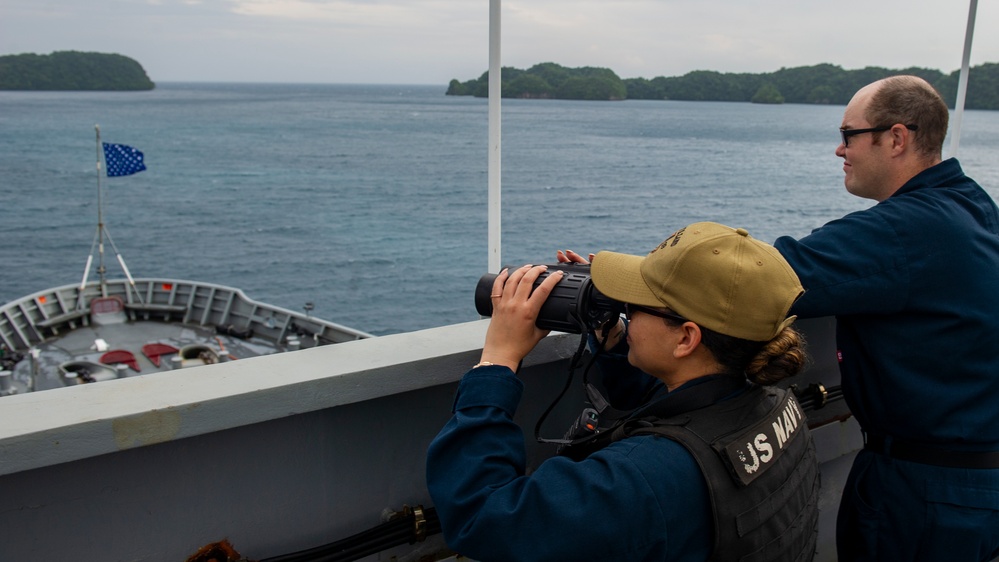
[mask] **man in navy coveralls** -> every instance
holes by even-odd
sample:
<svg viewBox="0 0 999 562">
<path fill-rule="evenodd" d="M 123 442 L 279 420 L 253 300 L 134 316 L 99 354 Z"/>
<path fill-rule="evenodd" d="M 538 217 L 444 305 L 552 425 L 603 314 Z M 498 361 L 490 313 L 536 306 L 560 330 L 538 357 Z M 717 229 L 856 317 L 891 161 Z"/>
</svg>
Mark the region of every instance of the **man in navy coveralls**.
<svg viewBox="0 0 999 562">
<path fill-rule="evenodd" d="M 842 497 L 837 526 L 838 560 L 990 560 L 999 555 L 999 212 L 992 198 L 964 173 L 957 160 L 940 158 L 948 122 L 948 107 L 928 83 L 914 76 L 896 76 L 870 84 L 857 92 L 844 112 L 837 155 L 844 159 L 845 185 L 850 194 L 878 201 L 874 206 L 828 223 L 800 240 L 782 236 L 774 243 L 799 276 L 806 292 L 790 311 L 802 318 L 836 315 L 843 393 L 864 434 L 865 447 L 856 457 Z"/>
</svg>

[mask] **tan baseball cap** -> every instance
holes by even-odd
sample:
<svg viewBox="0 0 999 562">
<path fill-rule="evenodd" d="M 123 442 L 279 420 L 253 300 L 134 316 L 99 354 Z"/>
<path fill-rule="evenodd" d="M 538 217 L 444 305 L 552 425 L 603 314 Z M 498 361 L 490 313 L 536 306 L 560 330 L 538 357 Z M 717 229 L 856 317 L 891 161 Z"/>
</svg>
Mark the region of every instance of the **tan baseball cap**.
<svg viewBox="0 0 999 562">
<path fill-rule="evenodd" d="M 768 341 L 796 319 L 787 315 L 791 305 L 804 291 L 794 271 L 774 247 L 751 237 L 747 231 L 711 222 L 698 222 L 678 230 L 645 257 L 605 251 L 596 254 L 591 266 L 591 277 L 597 289 L 606 296 L 621 302 L 653 307 L 665 307 L 702 326 L 725 335 L 756 341 Z"/>
</svg>

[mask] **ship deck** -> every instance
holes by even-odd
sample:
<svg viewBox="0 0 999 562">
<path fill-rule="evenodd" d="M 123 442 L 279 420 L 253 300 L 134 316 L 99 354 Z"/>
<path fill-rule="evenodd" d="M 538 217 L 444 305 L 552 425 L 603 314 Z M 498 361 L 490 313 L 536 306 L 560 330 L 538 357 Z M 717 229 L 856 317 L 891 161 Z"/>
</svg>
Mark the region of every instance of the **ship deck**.
<svg viewBox="0 0 999 562">
<path fill-rule="evenodd" d="M 32 385 L 34 390 L 47 390 L 76 384 L 77 377 L 68 377 L 60 372 L 59 366 L 72 361 L 107 364 L 118 371 L 117 378 L 137 376 L 218 362 L 225 362 L 282 352 L 288 349 L 259 337 L 241 338 L 216 332 L 214 328 L 176 322 L 140 321 L 85 326 L 36 345 L 37 359 L 29 355 L 17 364 L 13 372 L 14 385 L 18 392 L 27 392 Z M 134 367 L 124 363 L 106 363 L 101 359 L 116 351 L 124 351 L 134 358 Z M 207 349 L 215 353 L 212 358 L 182 358 L 181 349 Z M 178 351 L 161 355 L 147 355 L 142 349 L 151 344 L 163 345 Z"/>
</svg>

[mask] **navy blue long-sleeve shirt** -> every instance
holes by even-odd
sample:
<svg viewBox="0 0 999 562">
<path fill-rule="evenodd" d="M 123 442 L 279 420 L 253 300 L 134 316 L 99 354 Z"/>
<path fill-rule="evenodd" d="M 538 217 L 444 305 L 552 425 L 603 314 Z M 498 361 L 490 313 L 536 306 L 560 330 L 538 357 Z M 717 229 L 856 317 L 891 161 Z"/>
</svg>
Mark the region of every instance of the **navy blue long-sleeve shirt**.
<svg viewBox="0 0 999 562">
<path fill-rule="evenodd" d="M 512 420 L 523 391 L 523 383 L 505 366 L 483 366 L 467 372 L 460 383 L 452 417 L 429 447 L 427 461 L 428 487 L 440 517 L 446 542 L 455 550 L 476 560 L 690 561 L 707 559 L 711 547 L 713 527 L 706 485 L 695 460 L 683 446 L 671 440 L 647 436 L 632 437 L 614 443 L 577 463 L 565 457 L 550 458 L 527 476 L 523 430 Z"/>
</svg>

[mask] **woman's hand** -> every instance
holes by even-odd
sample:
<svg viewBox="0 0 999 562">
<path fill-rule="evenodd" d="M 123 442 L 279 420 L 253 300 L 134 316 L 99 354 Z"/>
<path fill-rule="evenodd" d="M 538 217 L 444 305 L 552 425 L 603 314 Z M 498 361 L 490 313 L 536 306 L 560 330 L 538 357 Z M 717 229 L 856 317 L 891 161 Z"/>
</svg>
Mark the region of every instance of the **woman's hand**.
<svg viewBox="0 0 999 562">
<path fill-rule="evenodd" d="M 571 250 L 557 250 L 556 258 L 559 263 L 572 263 L 589 264 L 595 258 L 593 253 L 588 254 L 588 259 L 584 258 L 580 255 Z"/>
<path fill-rule="evenodd" d="M 536 323 L 541 307 L 555 286 L 562 278 L 563 274 L 558 270 L 554 271 L 534 290 L 533 286 L 538 277 L 547 270 L 547 266 L 536 266 L 526 265 L 512 272 L 503 270 L 494 281 L 491 296 L 493 311 L 480 361 L 506 366 L 515 372 L 522 360 L 550 331 L 539 329 Z"/>
<path fill-rule="evenodd" d="M 611 349 L 625 337 L 625 321 L 619 317 L 615 323 L 610 326 L 604 326 L 600 329 L 595 331 L 594 335 L 598 343 L 606 350 Z M 558 250 L 556 256 L 559 263 L 571 263 L 588 264 L 592 262 L 595 254 L 592 253 L 588 254 L 588 259 L 583 258 L 582 256 L 571 250 Z M 607 334 L 606 341 L 604 341 L 603 333 Z"/>
</svg>

